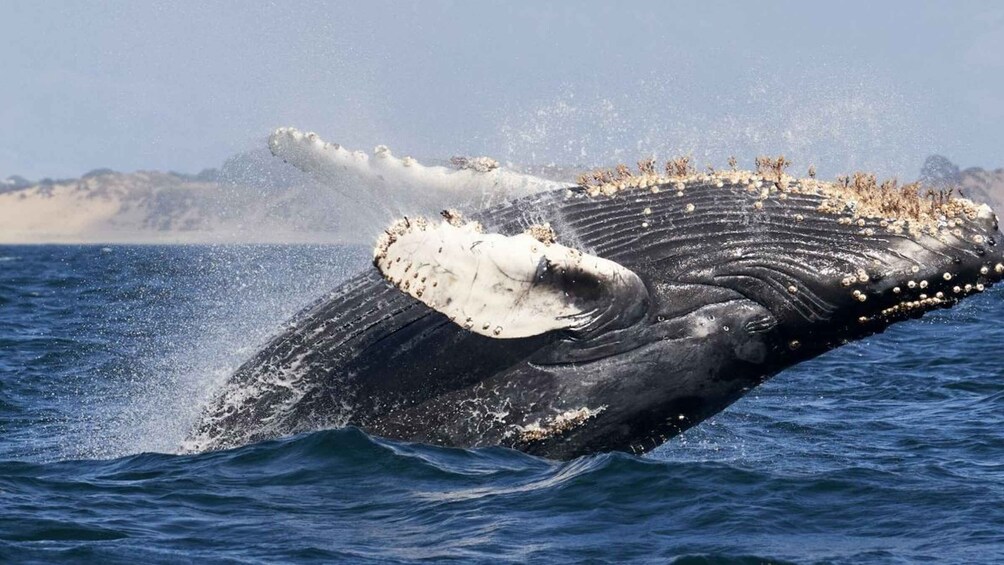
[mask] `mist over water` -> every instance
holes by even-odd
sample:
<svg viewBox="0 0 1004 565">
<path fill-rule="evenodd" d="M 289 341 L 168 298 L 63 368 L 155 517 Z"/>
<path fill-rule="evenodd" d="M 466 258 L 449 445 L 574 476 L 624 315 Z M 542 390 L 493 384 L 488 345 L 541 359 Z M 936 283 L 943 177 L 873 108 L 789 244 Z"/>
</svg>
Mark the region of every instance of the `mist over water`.
<svg viewBox="0 0 1004 565">
<path fill-rule="evenodd" d="M 176 453 L 201 409 L 220 384 L 301 308 L 317 299 L 365 263 L 368 254 L 361 248 L 326 246 L 233 246 L 54 246 L 4 248 L 10 266 L 0 277 L 5 292 L 12 294 L 1 315 L 7 323 L 7 351 L 0 364 L 47 401 L 41 406 L 27 402 L 25 426 L 14 431 L 29 435 L 32 440 L 4 443 L 5 456 L 50 460 L 73 458 L 106 458 L 147 451 Z"/>
<path fill-rule="evenodd" d="M 803 177 L 809 165 L 814 165 L 823 179 L 864 169 L 880 176 L 915 180 L 924 156 L 917 153 L 917 148 L 939 146 L 916 112 L 916 95 L 864 68 L 820 69 L 806 61 L 807 72 L 796 78 L 772 72 L 768 64 L 761 65 L 711 82 L 676 80 L 654 73 L 645 78 L 634 78 L 628 88 L 602 92 L 568 85 L 550 99 L 512 102 L 499 112 L 499 159 L 509 162 L 539 164 L 576 164 L 586 167 L 600 167 L 652 157 L 660 161 L 683 155 L 692 155 L 698 167 L 726 168 L 729 157 L 735 156 L 742 167 L 751 168 L 756 156 L 783 154 L 794 162 L 792 173 Z"/>
</svg>

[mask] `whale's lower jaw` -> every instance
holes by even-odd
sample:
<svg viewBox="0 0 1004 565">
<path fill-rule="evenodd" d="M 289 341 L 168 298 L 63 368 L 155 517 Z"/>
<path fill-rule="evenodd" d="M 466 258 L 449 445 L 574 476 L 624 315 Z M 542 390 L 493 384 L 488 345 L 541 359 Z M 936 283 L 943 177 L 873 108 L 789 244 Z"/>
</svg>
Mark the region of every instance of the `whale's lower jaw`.
<svg viewBox="0 0 1004 565">
<path fill-rule="evenodd" d="M 191 450 L 217 449 L 324 427 L 356 425 L 371 433 L 397 439 L 463 447 L 501 445 L 548 457 L 567 458 L 605 449 L 642 453 L 719 411 L 782 369 L 935 308 L 949 307 L 1004 277 L 996 218 L 988 209 L 950 198 L 940 204 L 871 200 L 864 204 L 829 187 L 813 188 L 809 182 L 772 183 L 760 175 L 738 173 L 719 177 L 696 175 L 669 182 L 632 181 L 613 189 L 557 190 L 533 195 L 475 216 L 487 234 L 516 236 L 535 226 L 550 225 L 560 245 L 605 260 L 637 277 L 645 291 L 642 301 L 631 303 L 643 315 L 623 318 L 595 333 L 558 325 L 537 334 L 526 324 L 518 337 L 493 336 L 494 325 L 480 332 L 451 317 L 449 308 L 424 303 L 403 283 L 434 278 L 395 267 L 361 273 L 300 314 L 294 324 L 238 370 L 204 414 L 186 446 Z M 475 268 L 467 279 L 469 289 L 488 279 Z M 471 259 L 460 256 L 435 261 L 444 269 Z M 599 304 L 613 304 L 601 293 L 590 295 Z M 415 243 L 413 257 L 425 257 L 420 243 Z M 572 295 L 569 305 L 591 304 Z"/>
</svg>

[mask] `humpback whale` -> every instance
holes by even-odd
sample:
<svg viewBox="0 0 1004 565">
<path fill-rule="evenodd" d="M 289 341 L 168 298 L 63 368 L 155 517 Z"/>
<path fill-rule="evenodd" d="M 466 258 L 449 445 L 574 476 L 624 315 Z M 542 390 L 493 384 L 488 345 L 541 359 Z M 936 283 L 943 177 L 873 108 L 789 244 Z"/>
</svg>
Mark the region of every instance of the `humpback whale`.
<svg viewBox="0 0 1004 565">
<path fill-rule="evenodd" d="M 593 452 L 616 450 L 642 454 L 720 411 L 783 369 L 932 310 L 949 307 L 1004 277 L 997 218 L 989 208 L 945 191 L 926 193 L 860 173 L 831 182 L 790 176 L 786 159 L 758 158 L 756 170 L 695 171 L 686 158 L 673 160 L 657 172 L 654 161 L 583 175 L 575 185 L 522 179 L 506 200 L 470 210 L 407 215 L 390 224 L 375 244 L 373 265 L 318 299 L 234 373 L 204 411 L 185 444 L 189 450 L 220 449 L 320 428 L 352 425 L 385 438 L 461 447 L 499 445 L 550 458 L 566 459 Z M 275 153 L 308 170 L 344 168 L 343 155 L 314 136 L 279 129 L 270 141 Z M 429 182 L 451 186 L 429 191 L 455 196 L 450 171 L 432 171 Z M 385 165 L 394 175 L 418 164 L 399 159 Z M 459 181 L 476 185 L 476 170 Z M 431 195 L 427 207 L 442 203 Z"/>
</svg>

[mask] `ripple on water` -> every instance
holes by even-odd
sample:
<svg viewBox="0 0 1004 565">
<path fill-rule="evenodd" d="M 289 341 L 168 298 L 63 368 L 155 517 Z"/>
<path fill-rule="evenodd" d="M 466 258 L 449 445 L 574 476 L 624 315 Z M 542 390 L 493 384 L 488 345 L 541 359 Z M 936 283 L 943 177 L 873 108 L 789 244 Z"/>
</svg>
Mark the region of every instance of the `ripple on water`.
<svg viewBox="0 0 1004 565">
<path fill-rule="evenodd" d="M 1004 361 L 1001 289 L 975 297 L 956 309 L 911 322 L 784 372 L 717 416 L 643 458 L 604 453 L 561 463 L 498 448 L 462 450 L 386 441 L 353 429 L 323 431 L 221 452 L 187 455 L 156 453 L 175 449 L 199 403 L 291 313 L 369 259 L 366 250 L 265 247 L 231 249 L 116 246 L 111 253 L 84 246 L 4 249 L 0 257 L 18 256 L 0 269 L 0 562 L 57 560 L 113 562 L 240 561 L 385 561 L 775 563 L 1001 562 L 1004 558 Z"/>
</svg>

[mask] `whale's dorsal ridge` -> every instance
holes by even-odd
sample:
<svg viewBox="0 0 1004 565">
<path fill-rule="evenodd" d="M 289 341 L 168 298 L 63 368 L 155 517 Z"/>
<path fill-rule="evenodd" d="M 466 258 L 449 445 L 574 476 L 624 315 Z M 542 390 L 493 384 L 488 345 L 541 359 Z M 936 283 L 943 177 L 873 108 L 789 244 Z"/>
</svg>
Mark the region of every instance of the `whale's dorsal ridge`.
<svg viewBox="0 0 1004 565">
<path fill-rule="evenodd" d="M 484 233 L 480 223 L 462 221 L 456 212 L 446 210 L 443 222 L 433 223 L 423 218 L 401 219 L 394 223 L 381 238 L 375 250 L 374 265 L 387 280 L 400 290 L 446 316 L 454 323 L 477 334 L 500 339 L 524 338 L 559 329 L 589 334 L 599 328 L 631 324 L 643 316 L 648 296 L 646 287 L 637 274 L 617 263 L 557 243 L 551 226 L 534 226 L 525 233 L 509 236 L 496 233 Z"/>
</svg>

